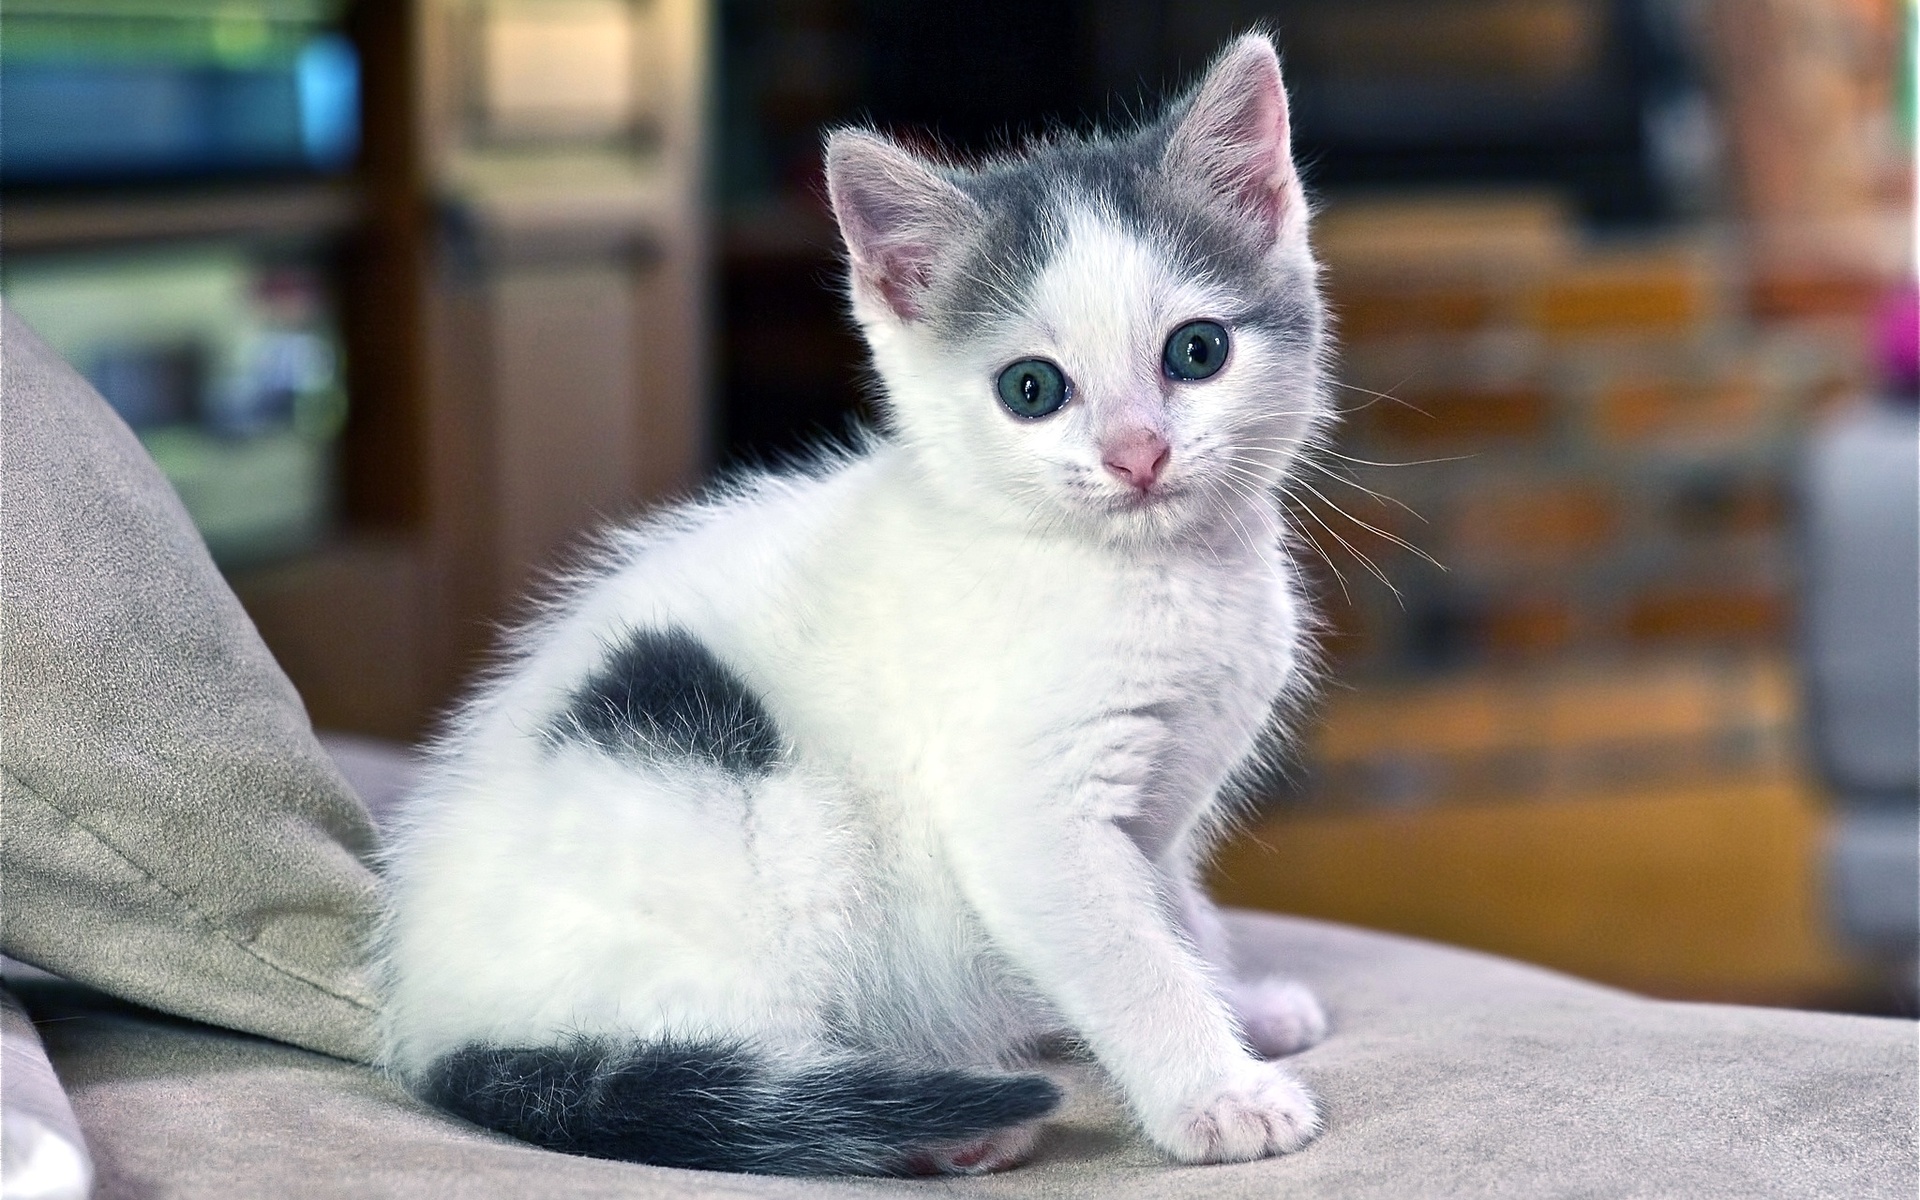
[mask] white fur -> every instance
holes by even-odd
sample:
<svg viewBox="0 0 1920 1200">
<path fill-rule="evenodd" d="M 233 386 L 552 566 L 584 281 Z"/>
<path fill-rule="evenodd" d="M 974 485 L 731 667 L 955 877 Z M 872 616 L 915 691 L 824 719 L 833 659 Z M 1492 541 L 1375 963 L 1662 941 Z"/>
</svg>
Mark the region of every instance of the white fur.
<svg viewBox="0 0 1920 1200">
<path fill-rule="evenodd" d="M 704 504 L 617 536 L 606 560 L 520 638 L 515 655 L 444 739 L 390 853 L 391 913 L 382 935 L 385 1059 L 407 1075 L 466 1042 L 534 1046 L 579 1033 L 643 1040 L 667 1035 L 741 1038 L 797 1060 L 822 1054 L 831 1029 L 912 1061 L 979 1067 L 1017 1063 L 1041 1038 L 1067 1031 L 1088 1045 L 1154 1141 L 1185 1162 L 1240 1160 L 1298 1148 L 1318 1127 L 1314 1102 L 1283 1069 L 1252 1052 L 1295 1050 L 1323 1033 L 1326 1020 L 1304 989 L 1231 977 L 1216 915 L 1193 879 L 1223 818 L 1222 788 L 1253 751 L 1278 697 L 1296 683 L 1303 610 L 1269 489 L 1324 417 L 1317 351 L 1237 330 L 1227 366 L 1208 381 L 1172 383 L 1158 369 L 1168 331 L 1200 316 L 1230 323 L 1248 300 L 1181 277 L 1156 247 L 1089 203 L 1056 213 L 1064 238 L 1022 317 L 960 348 L 944 344 L 855 281 L 855 309 L 886 387 L 893 434 L 809 474 L 752 478 Z M 761 779 L 691 765 L 645 764 L 541 736 L 570 693 L 630 629 L 685 627 L 752 686 L 791 745 L 790 764 Z M 1076 382 L 1076 400 L 1046 421 L 1020 422 L 995 402 L 994 375 L 1008 360 L 1053 357 Z M 1172 446 L 1163 496 L 1145 504 L 1100 464 L 1103 438 L 1146 426 Z M 1293 204 L 1271 266 L 1311 278 L 1301 206 Z"/>
</svg>

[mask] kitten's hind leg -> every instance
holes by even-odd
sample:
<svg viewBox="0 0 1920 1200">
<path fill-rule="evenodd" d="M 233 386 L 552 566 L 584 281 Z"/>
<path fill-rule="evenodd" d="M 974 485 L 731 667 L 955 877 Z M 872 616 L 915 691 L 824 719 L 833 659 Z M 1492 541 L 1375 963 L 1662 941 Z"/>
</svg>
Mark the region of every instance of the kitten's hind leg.
<svg viewBox="0 0 1920 1200">
<path fill-rule="evenodd" d="M 1329 1027 L 1324 1009 L 1306 985 L 1275 975 L 1243 981 L 1235 972 L 1228 937 L 1217 908 L 1182 866 L 1172 882 L 1181 926 L 1211 968 L 1238 1021 L 1246 1042 L 1263 1057 L 1274 1058 L 1299 1052 L 1323 1040 Z"/>
<path fill-rule="evenodd" d="M 1251 982 L 1231 984 L 1228 998 L 1240 1022 L 1244 1036 L 1250 1046 L 1265 1057 L 1272 1058 L 1293 1054 L 1316 1044 L 1326 1036 L 1328 1024 L 1324 1010 L 1310 990 L 1301 983 L 1279 977 L 1270 977 Z"/>
<path fill-rule="evenodd" d="M 986 1136 L 917 1153 L 908 1160 L 908 1173 L 916 1175 L 978 1175 L 1010 1169 L 1021 1165 L 1029 1159 L 1039 1139 L 1039 1124 L 1031 1123 L 1000 1130 Z"/>
</svg>

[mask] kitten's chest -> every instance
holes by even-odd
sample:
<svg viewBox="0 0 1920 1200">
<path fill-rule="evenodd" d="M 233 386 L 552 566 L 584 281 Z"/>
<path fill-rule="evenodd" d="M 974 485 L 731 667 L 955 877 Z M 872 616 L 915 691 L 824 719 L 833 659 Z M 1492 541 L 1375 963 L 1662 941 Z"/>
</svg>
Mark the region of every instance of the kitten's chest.
<svg viewBox="0 0 1920 1200">
<path fill-rule="evenodd" d="M 1121 705 L 1177 702 L 1178 709 L 1209 708 L 1209 701 L 1250 688 L 1263 692 L 1278 688 L 1288 634 L 1281 590 L 1273 581 L 1176 564 L 1133 567 L 1117 571 L 1090 589 L 1079 612 L 1065 602 L 1054 633 L 1086 655 L 1086 685 Z"/>
<path fill-rule="evenodd" d="M 1158 772 L 1212 774 L 1238 760 L 1293 674 L 1296 631 L 1291 595 L 1283 580 L 1251 573 L 1237 576 L 1203 569 L 1186 572 L 1149 572 L 1131 579 L 1111 609 L 1112 623 L 1099 631 L 1094 656 L 1104 663 L 1104 675 L 1083 680 L 1091 696 L 1086 718 L 1097 722 L 1109 714 L 1136 714 L 1146 718 L 1143 728 L 1152 730 Z"/>
<path fill-rule="evenodd" d="M 1286 581 L 1246 564 L 1238 570 L 1192 561 L 1127 562 L 1089 552 L 982 540 L 960 546 L 903 548 L 867 560 L 868 570 L 838 575 L 833 599 L 810 617 L 815 677 L 838 677 L 842 693 L 858 695 L 859 743 L 869 747 L 891 744 L 904 756 L 932 742 L 976 744 L 981 753 L 1026 741 L 1036 744 L 1113 719 L 1149 723 L 1159 745 L 1241 748 L 1284 686 L 1291 669 L 1295 622 Z M 823 726 L 843 723 L 839 713 L 819 713 Z"/>
</svg>

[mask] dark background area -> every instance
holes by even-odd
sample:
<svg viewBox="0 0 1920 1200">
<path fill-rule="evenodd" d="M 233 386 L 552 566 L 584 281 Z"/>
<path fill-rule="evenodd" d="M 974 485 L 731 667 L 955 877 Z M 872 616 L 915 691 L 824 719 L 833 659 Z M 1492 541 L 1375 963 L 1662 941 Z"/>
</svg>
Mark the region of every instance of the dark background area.
<svg viewBox="0 0 1920 1200">
<path fill-rule="evenodd" d="M 1642 0 L 1591 0 L 1557 4 L 1333 0 L 1095 3 L 1085 0 L 908 5 L 856 0 L 732 0 L 720 6 L 719 193 L 723 201 L 721 440 L 730 459 L 775 457 L 840 428 L 859 407 L 858 346 L 842 327 L 831 237 L 818 189 L 823 130 L 843 122 L 867 123 L 960 157 L 1001 151 L 1049 130 L 1123 126 L 1179 92 L 1227 38 L 1250 27 L 1271 30 L 1284 49 L 1297 150 L 1311 187 L 1321 196 L 1410 188 L 1517 185 L 1557 188 L 1597 229 L 1655 225 L 1685 212 L 1692 198 L 1659 141 L 1668 114 L 1698 103 L 1701 75 L 1670 5 Z"/>
</svg>

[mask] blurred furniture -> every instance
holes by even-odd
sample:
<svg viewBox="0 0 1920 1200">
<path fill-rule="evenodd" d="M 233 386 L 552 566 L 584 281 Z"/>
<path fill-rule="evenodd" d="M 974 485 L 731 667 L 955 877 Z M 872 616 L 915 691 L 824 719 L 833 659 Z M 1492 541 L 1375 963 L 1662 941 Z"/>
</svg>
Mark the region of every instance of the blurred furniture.
<svg viewBox="0 0 1920 1200">
<path fill-rule="evenodd" d="M 706 462 L 706 234 L 702 219 L 706 6 L 698 0 L 418 0 L 356 8 L 354 29 L 366 59 L 365 215 L 354 260 L 347 329 L 360 368 L 344 463 L 350 538 L 330 553 L 236 580 L 237 588 L 321 725 L 392 735 L 416 735 L 453 694 L 541 570 L 557 567 L 591 526 L 696 483 Z"/>
<path fill-rule="evenodd" d="M 697 483 L 707 465 L 707 245 L 703 193 L 708 7 L 702 0 L 435 0 L 214 4 L 189 0 L 181 12 L 206 10 L 215 50 L 293 19 L 334 19 L 358 55 L 360 155 L 351 172 L 199 170 L 157 178 L 131 174 L 26 189 L 8 179 L 6 245 L 9 258 L 104 247 L 227 245 L 297 250 L 330 269 L 345 360 L 346 422 L 338 444 L 335 521 L 318 548 L 262 565 L 232 564 L 232 583 L 322 725 L 415 738 L 451 700 L 540 572 L 562 565 L 591 527 Z"/>
<path fill-rule="evenodd" d="M 1912 405 L 1877 400 L 1836 415 L 1814 432 L 1801 467 L 1804 638 L 1810 745 L 1841 812 L 1829 845 L 1828 880 L 1834 916 L 1843 932 L 1857 944 L 1912 966 L 1920 936 L 1920 422 Z"/>
<path fill-rule="evenodd" d="M 1857 289 L 1784 296 L 1735 242 L 1706 227 L 1601 242 L 1581 235 L 1554 196 L 1518 193 L 1329 202 L 1316 231 L 1343 337 L 1341 455 L 1304 476 L 1292 500 L 1310 569 L 1321 549 L 1344 578 L 1322 587 L 1334 684 L 1302 731 L 1302 767 L 1262 824 L 1224 853 L 1220 887 L 1232 901 L 1460 942 L 1670 997 L 1880 1008 L 1895 1002 L 1869 961 L 1838 936 L 1827 903 L 1828 803 L 1802 757 L 1794 630 L 1799 581 L 1791 516 L 1797 449 L 1823 408 L 1862 389 L 1869 368 L 1860 333 L 1876 294 Z M 1446 565 L 1441 571 L 1406 549 L 1409 541 Z M 1391 583 L 1369 577 L 1363 554 Z"/>
<path fill-rule="evenodd" d="M 1277 805 L 1219 854 L 1212 887 L 1223 902 L 1347 922 L 1465 945 L 1669 998 L 1880 1010 L 1900 1002 L 1880 975 L 1835 934 L 1822 884 L 1829 817 L 1823 792 L 1798 766 L 1794 675 L 1779 659 L 1681 660 L 1462 673 L 1425 681 L 1330 690 L 1319 716 L 1303 732 L 1307 798 Z"/>
<path fill-rule="evenodd" d="M 352 215 L 350 191 L 339 178 L 355 157 L 360 132 L 357 54 L 339 27 L 340 0 L 183 0 L 167 5 L 129 5 L 111 0 L 17 0 L 0 13 L 0 169 L 8 215 L 0 279 L 8 304 L 90 379 L 162 467 L 214 554 L 229 563 L 255 562 L 312 548 L 334 519 L 332 471 L 345 404 L 341 341 L 326 259 Z"/>
</svg>

